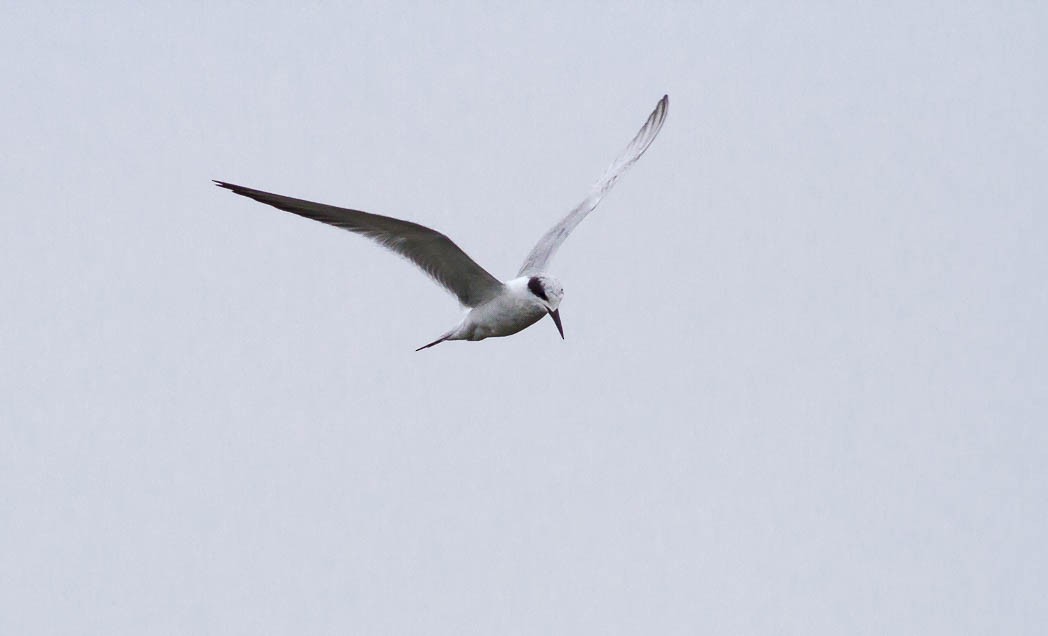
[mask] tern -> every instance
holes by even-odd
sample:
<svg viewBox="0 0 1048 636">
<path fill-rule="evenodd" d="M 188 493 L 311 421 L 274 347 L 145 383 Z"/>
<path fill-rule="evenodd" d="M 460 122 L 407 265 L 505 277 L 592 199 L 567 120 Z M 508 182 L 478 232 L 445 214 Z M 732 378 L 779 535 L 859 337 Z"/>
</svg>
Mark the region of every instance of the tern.
<svg viewBox="0 0 1048 636">
<path fill-rule="evenodd" d="M 668 96 L 663 96 L 633 139 L 592 187 L 587 197 L 560 221 L 544 234 L 526 257 L 515 278 L 502 282 L 479 265 L 444 234 L 430 228 L 405 220 L 293 198 L 216 180 L 215 185 L 273 207 L 359 234 L 408 259 L 455 296 L 469 310 L 459 324 L 415 351 L 420 351 L 446 341 L 461 340 L 476 341 L 515 334 L 549 314 L 563 340 L 564 336 L 559 310 L 564 293 L 561 283 L 545 271 L 548 264 L 569 233 L 592 211 L 621 176 L 643 155 L 663 126 L 668 110 Z"/>
</svg>

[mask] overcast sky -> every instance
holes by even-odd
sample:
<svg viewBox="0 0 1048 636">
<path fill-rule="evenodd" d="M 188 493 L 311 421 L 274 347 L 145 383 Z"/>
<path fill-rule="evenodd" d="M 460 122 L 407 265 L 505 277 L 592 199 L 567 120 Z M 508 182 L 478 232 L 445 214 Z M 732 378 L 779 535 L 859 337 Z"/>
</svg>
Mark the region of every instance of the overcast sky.
<svg viewBox="0 0 1048 636">
<path fill-rule="evenodd" d="M 1048 623 L 1048 431 L 1048 219 L 1048 11 L 1034 3 L 780 9 L 776 4 L 579 5 L 486 10 L 379 4 L 358 9 L 84 5 L 23 3 L 7 5 L 0 30 L 0 268 L 0 634 L 1041 634 Z M 408 264 L 362 238 L 231 195 L 210 184 L 212 178 L 413 220 L 443 231 L 496 276 L 510 278 L 537 237 L 579 201 L 665 92 L 671 99 L 667 124 L 647 153 L 564 245 L 551 268 L 565 286 L 563 342 L 548 319 L 513 337 L 415 350 L 460 320 L 456 301 Z"/>
</svg>

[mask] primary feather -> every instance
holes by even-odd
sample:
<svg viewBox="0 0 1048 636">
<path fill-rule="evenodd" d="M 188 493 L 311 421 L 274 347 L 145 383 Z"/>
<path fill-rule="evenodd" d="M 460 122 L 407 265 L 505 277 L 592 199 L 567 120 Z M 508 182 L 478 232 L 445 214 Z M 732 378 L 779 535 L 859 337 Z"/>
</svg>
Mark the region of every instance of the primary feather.
<svg viewBox="0 0 1048 636">
<path fill-rule="evenodd" d="M 500 294 L 504 285 L 479 265 L 444 234 L 418 224 L 390 217 L 293 198 L 215 180 L 216 185 L 238 194 L 286 211 L 362 235 L 409 259 L 442 286 L 455 295 L 465 307 L 475 307 Z"/>
<path fill-rule="evenodd" d="M 646 121 L 627 147 L 611 164 L 592 187 L 587 197 L 574 209 L 557 224 L 544 234 L 525 259 L 517 276 L 527 276 L 545 271 L 548 264 L 559 247 L 571 232 L 600 202 L 604 196 L 624 173 L 641 157 L 660 131 L 668 111 L 668 95 L 664 95 Z"/>
</svg>

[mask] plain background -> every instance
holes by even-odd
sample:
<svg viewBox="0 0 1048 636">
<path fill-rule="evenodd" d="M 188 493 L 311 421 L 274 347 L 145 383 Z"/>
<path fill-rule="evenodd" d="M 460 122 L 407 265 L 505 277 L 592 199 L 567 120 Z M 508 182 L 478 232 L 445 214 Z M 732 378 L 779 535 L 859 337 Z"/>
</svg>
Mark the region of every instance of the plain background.
<svg viewBox="0 0 1048 636">
<path fill-rule="evenodd" d="M 379 3 L 361 7 L 152 4 L 9 3 L 0 28 L 0 210 L 0 634 L 1040 634 L 1048 622 L 1046 371 L 1048 192 L 1048 14 L 1040 3 L 894 3 L 887 6 L 550 3 L 533 9 Z M 665 93 L 672 97 L 667 124 L 646 155 L 564 245 L 551 268 L 565 285 L 563 342 L 548 319 L 514 337 L 414 351 L 460 319 L 455 300 L 407 264 L 362 239 L 213 188 L 212 178 L 415 220 L 445 232 L 498 277 L 510 277 L 539 235 L 574 205 Z"/>
</svg>

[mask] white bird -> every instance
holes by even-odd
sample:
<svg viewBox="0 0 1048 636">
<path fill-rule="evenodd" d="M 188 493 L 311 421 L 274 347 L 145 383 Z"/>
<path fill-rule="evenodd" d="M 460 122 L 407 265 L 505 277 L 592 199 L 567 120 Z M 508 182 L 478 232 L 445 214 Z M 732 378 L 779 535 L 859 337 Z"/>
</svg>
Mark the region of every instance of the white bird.
<svg viewBox="0 0 1048 636">
<path fill-rule="evenodd" d="M 597 205 L 624 172 L 641 157 L 660 131 L 668 112 L 668 97 L 664 95 L 632 141 L 592 187 L 587 197 L 558 223 L 544 234 L 525 259 L 515 279 L 501 282 L 479 265 L 444 234 L 409 221 L 287 197 L 220 181 L 214 183 L 235 193 L 292 213 L 360 234 L 407 258 L 458 298 L 461 304 L 470 309 L 460 323 L 417 351 L 451 340 L 477 340 L 512 335 L 537 322 L 546 314 L 550 315 L 563 339 L 564 335 L 559 313 L 564 291 L 559 281 L 545 272 L 547 264 L 567 236 Z"/>
</svg>

